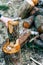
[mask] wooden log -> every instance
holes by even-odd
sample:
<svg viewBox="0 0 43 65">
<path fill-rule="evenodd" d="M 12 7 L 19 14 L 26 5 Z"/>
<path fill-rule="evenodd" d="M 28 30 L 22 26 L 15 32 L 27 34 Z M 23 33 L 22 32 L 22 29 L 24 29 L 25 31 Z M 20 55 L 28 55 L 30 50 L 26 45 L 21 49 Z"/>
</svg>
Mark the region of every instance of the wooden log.
<svg viewBox="0 0 43 65">
<path fill-rule="evenodd" d="M 26 32 L 18 38 L 15 43 L 15 45 L 13 41 L 11 45 L 11 41 L 9 45 L 6 41 L 5 44 L 3 46 L 2 50 L 6 53 L 9 54 L 17 53 L 20 49 L 25 43 L 30 36 L 31 33 L 29 31 L 28 33 Z"/>
<path fill-rule="evenodd" d="M 40 0 L 32 0 L 35 5 L 37 5 L 39 1 Z"/>
<path fill-rule="evenodd" d="M 14 40 L 16 40 L 19 36 L 19 21 L 8 21 L 8 31 L 9 39 L 13 41 Z"/>
<path fill-rule="evenodd" d="M 39 40 L 40 39 L 36 39 L 35 38 L 34 43 L 41 47 L 43 47 L 43 41 Z"/>
<path fill-rule="evenodd" d="M 27 15 L 31 10 L 34 6 L 34 2 L 33 4 L 32 0 L 24 0 L 23 4 L 19 7 L 18 12 L 18 16 L 22 18 L 25 18 Z"/>
<path fill-rule="evenodd" d="M 14 30 L 13 29 L 13 25 L 15 27 L 19 25 L 19 22 L 17 21 L 8 21 L 8 25 L 9 33 L 11 33 L 12 34 Z"/>
<path fill-rule="evenodd" d="M 39 12 L 39 8 L 37 7 L 35 7 L 31 10 L 30 15 L 36 15 L 34 14 L 38 15 L 35 13 Z"/>
<path fill-rule="evenodd" d="M 21 48 L 22 47 L 30 36 L 31 33 L 29 32 L 30 33 L 24 33 L 20 38 L 19 36 L 20 43 Z"/>
<path fill-rule="evenodd" d="M 35 15 L 35 16 L 39 15 L 43 15 L 43 9 L 38 7 L 35 7 L 31 10 L 30 15 Z"/>
<path fill-rule="evenodd" d="M 30 28 L 30 26 L 31 26 L 33 22 L 34 16 L 30 16 L 29 18 L 24 19 L 23 26 L 25 28 Z"/>
<path fill-rule="evenodd" d="M 42 15 L 38 15 L 35 19 L 35 25 L 39 33 L 43 33 L 43 16 Z"/>
</svg>

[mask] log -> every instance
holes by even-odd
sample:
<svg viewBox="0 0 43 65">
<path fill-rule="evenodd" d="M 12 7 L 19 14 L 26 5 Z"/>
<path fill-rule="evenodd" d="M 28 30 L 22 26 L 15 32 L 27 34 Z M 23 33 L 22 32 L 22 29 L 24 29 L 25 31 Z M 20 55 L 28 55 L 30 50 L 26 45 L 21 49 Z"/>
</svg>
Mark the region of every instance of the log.
<svg viewBox="0 0 43 65">
<path fill-rule="evenodd" d="M 15 43 L 15 45 L 13 41 L 12 44 L 9 42 L 5 42 L 5 44 L 4 44 L 2 49 L 4 53 L 5 52 L 7 54 L 13 54 L 19 52 L 21 47 L 22 47 L 30 36 L 31 33 L 29 31 L 28 33 L 26 32 L 18 38 Z M 9 45 L 8 43 L 9 43 L 10 43 Z"/>
<path fill-rule="evenodd" d="M 35 44 L 43 48 L 43 41 L 39 40 L 40 39 L 35 39 L 34 42 Z"/>
<path fill-rule="evenodd" d="M 14 40 L 16 40 L 19 36 L 19 21 L 8 21 L 8 31 L 9 39 L 13 41 Z"/>
<path fill-rule="evenodd" d="M 43 16 L 41 15 L 37 15 L 35 19 L 35 25 L 39 33 L 43 33 Z"/>
<path fill-rule="evenodd" d="M 32 0 L 35 5 L 37 5 L 39 2 L 39 0 Z"/>
<path fill-rule="evenodd" d="M 33 4 L 32 0 L 24 0 L 22 5 L 19 7 L 18 12 L 17 12 L 19 17 L 24 18 L 26 17 L 28 13 L 29 13 L 34 6 L 34 2 Z"/>
<path fill-rule="evenodd" d="M 25 33 L 20 37 L 19 38 L 21 48 L 22 47 L 30 36 L 31 33 L 29 32 L 30 33 Z"/>
<path fill-rule="evenodd" d="M 23 26 L 25 28 L 30 28 L 30 26 L 31 26 L 33 22 L 34 16 L 30 16 L 29 18 L 24 19 Z"/>
<path fill-rule="evenodd" d="M 10 34 L 12 34 L 14 30 L 12 29 L 20 24 L 19 23 L 18 21 L 8 21 L 8 29 Z"/>
</svg>

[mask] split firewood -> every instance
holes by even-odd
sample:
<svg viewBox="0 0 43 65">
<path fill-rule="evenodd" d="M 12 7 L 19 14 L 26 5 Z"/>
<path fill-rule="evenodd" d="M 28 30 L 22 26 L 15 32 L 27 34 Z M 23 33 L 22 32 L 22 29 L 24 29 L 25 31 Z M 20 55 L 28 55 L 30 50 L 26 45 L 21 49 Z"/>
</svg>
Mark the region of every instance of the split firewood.
<svg viewBox="0 0 43 65">
<path fill-rule="evenodd" d="M 19 24 L 19 22 L 17 21 L 8 21 L 8 29 L 11 34 L 12 34 L 14 30 L 13 29 L 16 25 L 17 27 Z M 13 27 L 13 26 L 14 26 L 14 27 Z"/>
<path fill-rule="evenodd" d="M 13 26 L 9 24 L 8 25 L 8 28 L 10 35 L 13 31 Z"/>
<path fill-rule="evenodd" d="M 17 25 L 18 23 L 17 21 L 17 23 L 13 21 L 16 21 L 21 20 L 21 17 L 11 18 L 5 17 L 0 14 L 0 19 L 4 24 L 5 22 L 5 25 L 8 29 L 8 21 L 11 21 L 9 23 L 13 25 Z M 13 23 L 12 24 L 12 22 L 13 22 Z"/>
</svg>

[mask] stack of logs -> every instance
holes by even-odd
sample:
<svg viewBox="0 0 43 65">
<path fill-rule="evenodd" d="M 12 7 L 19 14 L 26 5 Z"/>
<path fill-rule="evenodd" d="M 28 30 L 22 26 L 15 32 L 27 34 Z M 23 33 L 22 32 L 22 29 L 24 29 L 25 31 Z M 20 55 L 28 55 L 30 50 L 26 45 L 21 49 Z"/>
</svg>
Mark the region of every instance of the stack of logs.
<svg viewBox="0 0 43 65">
<path fill-rule="evenodd" d="M 23 24 L 22 24 L 23 28 L 25 28 L 28 29 L 31 28 L 31 26 L 35 26 L 37 28 L 37 30 L 39 32 L 39 35 L 41 35 L 42 34 L 43 35 L 43 15 L 40 14 L 38 14 L 39 12 L 41 13 L 41 9 L 36 7 L 36 6 L 38 6 L 39 0 L 24 0 L 22 5 L 19 7 L 19 9 L 18 9 L 18 15 L 19 17 L 24 18 L 23 20 Z M 8 31 L 9 31 L 9 34 L 13 35 L 12 38 L 14 37 L 14 40 L 16 40 L 18 38 L 20 40 L 20 44 L 22 46 L 24 41 L 25 42 L 29 36 L 30 37 L 31 33 L 30 32 L 27 33 L 27 32 L 23 34 L 23 36 L 19 37 L 19 33 L 18 33 L 19 32 L 19 29 L 18 26 L 19 26 L 19 21 L 8 21 Z M 31 17 L 25 18 L 28 15 Z M 40 38 L 43 38 L 42 36 L 40 36 Z M 33 25 L 33 23 L 35 24 Z M 17 30 L 18 29 L 18 31 Z M 18 35 L 18 37 L 17 36 Z M 14 33 L 14 34 L 13 34 Z M 16 38 L 17 37 L 17 38 Z M 16 38 L 16 39 L 15 38 Z M 42 40 L 43 41 L 43 40 Z M 15 42 L 16 43 L 16 42 Z M 39 45 L 40 45 L 40 44 Z M 43 45 L 43 44 L 42 45 Z"/>
<path fill-rule="evenodd" d="M 43 9 L 42 8 L 38 8 L 38 3 L 39 3 L 39 0 L 24 0 L 22 5 L 20 6 L 20 8 L 18 9 L 18 12 L 17 12 L 19 17 L 21 17 L 21 19 L 23 19 L 23 24 L 22 24 L 23 28 L 30 29 L 31 28 L 31 26 L 34 26 L 37 30 L 39 33 L 38 39 L 36 39 L 37 37 L 34 38 L 33 40 L 34 40 L 34 42 L 43 47 L 43 16 L 42 13 L 43 13 Z M 7 53 L 7 54 L 17 53 L 27 40 L 27 39 L 29 40 L 31 34 L 31 32 L 27 32 L 27 30 L 25 30 L 26 32 L 24 34 L 22 33 L 22 35 L 21 36 L 18 36 L 18 39 L 16 38 L 16 40 L 18 40 L 19 42 L 15 42 L 13 45 L 12 44 L 10 44 L 10 42 L 6 43 L 3 45 L 3 49 L 2 49 L 5 53 Z M 15 21 L 10 21 L 10 23 L 8 22 L 8 24 L 9 26 L 8 27 L 9 34 L 13 35 L 12 34 L 15 35 L 15 34 L 13 34 L 13 32 L 15 33 L 18 27 L 14 30 L 15 26 L 18 26 L 19 25 L 18 21 L 16 21 L 16 24 Z M 27 19 L 26 17 L 28 17 Z M 18 33 L 19 31 L 17 32 Z M 14 26 L 14 28 L 13 27 Z M 15 38 L 15 36 L 14 37 Z M 24 32 L 24 31 L 23 31 Z M 19 34 L 18 34 L 19 35 Z M 17 35 L 16 36 L 17 36 Z"/>
</svg>

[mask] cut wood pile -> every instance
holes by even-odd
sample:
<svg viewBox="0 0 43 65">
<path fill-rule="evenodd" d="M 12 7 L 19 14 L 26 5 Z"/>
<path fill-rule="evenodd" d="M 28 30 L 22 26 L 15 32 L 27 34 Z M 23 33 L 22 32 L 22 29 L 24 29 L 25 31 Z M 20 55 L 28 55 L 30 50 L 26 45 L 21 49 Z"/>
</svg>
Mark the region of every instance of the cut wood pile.
<svg viewBox="0 0 43 65">
<path fill-rule="evenodd" d="M 43 65 L 43 0 L 9 0 L 7 1 L 8 0 L 3 1 L 5 0 L 0 0 L 0 65 Z"/>
</svg>

